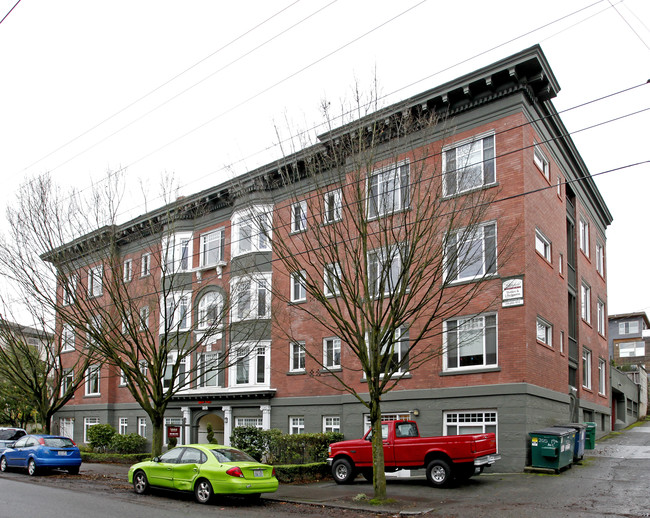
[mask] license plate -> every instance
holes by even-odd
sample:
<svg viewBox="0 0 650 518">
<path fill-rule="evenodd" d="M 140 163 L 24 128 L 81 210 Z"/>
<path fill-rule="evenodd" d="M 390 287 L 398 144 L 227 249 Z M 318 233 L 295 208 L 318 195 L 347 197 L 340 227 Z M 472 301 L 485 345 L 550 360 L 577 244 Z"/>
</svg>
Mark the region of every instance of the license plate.
<svg viewBox="0 0 650 518">
<path fill-rule="evenodd" d="M 264 475 L 264 471 L 261 469 L 255 469 L 254 472 L 254 477 L 263 477 Z"/>
<path fill-rule="evenodd" d="M 65 451 L 58 451 L 58 453 L 56 453 L 60 456 L 66 456 L 67 454 L 67 452 Z"/>
</svg>

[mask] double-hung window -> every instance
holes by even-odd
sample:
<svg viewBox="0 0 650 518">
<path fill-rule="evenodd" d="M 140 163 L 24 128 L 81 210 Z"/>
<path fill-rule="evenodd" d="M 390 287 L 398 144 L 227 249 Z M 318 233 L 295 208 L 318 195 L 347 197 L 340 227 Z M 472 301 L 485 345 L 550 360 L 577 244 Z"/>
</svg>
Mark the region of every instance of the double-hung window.
<svg viewBox="0 0 650 518">
<path fill-rule="evenodd" d="M 127 434 L 128 426 L 128 418 L 124 417 L 120 417 L 122 418 L 119 418 L 119 424 L 118 433 L 121 435 L 125 435 Z"/>
<path fill-rule="evenodd" d="M 326 369 L 339 369 L 341 366 L 341 340 L 337 337 L 323 339 L 323 364 Z"/>
<path fill-rule="evenodd" d="M 291 276 L 291 302 L 301 302 L 306 300 L 306 272 L 303 270 L 293 273 Z"/>
<path fill-rule="evenodd" d="M 332 263 L 325 266 L 324 271 L 324 292 L 325 296 L 335 296 L 340 294 L 342 273 L 341 267 L 339 263 Z"/>
<path fill-rule="evenodd" d="M 462 229 L 448 235 L 445 247 L 446 278 L 452 282 L 476 279 L 488 275 L 496 274 L 497 270 L 496 223 L 493 222 Z"/>
<path fill-rule="evenodd" d="M 600 358 L 599 359 L 598 371 L 599 381 L 599 391 L 598 389 L 599 394 L 604 395 L 606 394 L 606 363 L 604 359 Z"/>
<path fill-rule="evenodd" d="M 305 342 L 292 342 L 290 345 L 291 352 L 290 363 L 290 372 L 305 372 Z"/>
<path fill-rule="evenodd" d="M 388 373 L 389 375 L 407 373 L 409 369 L 409 349 L 410 345 L 409 338 L 409 332 L 407 327 L 401 327 L 395 333 L 391 341 L 382 345 L 381 350 L 381 369 L 382 373 Z"/>
<path fill-rule="evenodd" d="M 140 269 L 140 276 L 143 277 L 149 276 L 151 273 L 151 253 L 145 253 L 141 256 Z"/>
<path fill-rule="evenodd" d="M 62 282 L 62 303 L 66 306 L 71 304 L 74 302 L 76 294 L 78 279 L 77 274 L 73 274 L 64 278 Z"/>
<path fill-rule="evenodd" d="M 168 294 L 164 302 L 164 309 L 161 315 L 161 333 L 172 333 L 180 331 L 186 331 L 190 328 L 191 314 L 190 310 L 191 306 L 191 295 L 186 292 L 173 292 Z"/>
<path fill-rule="evenodd" d="M 166 273 L 185 272 L 192 268 L 192 232 L 176 232 L 163 238 L 162 244 L 163 262 Z"/>
<path fill-rule="evenodd" d="M 100 424 L 99 418 L 97 417 L 85 417 L 84 420 L 84 443 L 88 443 L 88 438 L 87 433 L 90 427 L 95 425 Z"/>
<path fill-rule="evenodd" d="M 294 233 L 305 231 L 307 228 L 307 201 L 299 201 L 301 202 L 294 203 L 291 207 L 291 232 Z"/>
<path fill-rule="evenodd" d="M 589 223 L 586 219 L 581 218 L 579 222 L 579 246 L 581 251 L 589 258 L 589 243 L 590 239 L 589 232 Z"/>
<path fill-rule="evenodd" d="M 94 267 L 93 267 L 88 270 L 88 296 L 93 297 L 101 296 L 103 292 L 103 265 L 99 265 Z"/>
<path fill-rule="evenodd" d="M 341 220 L 342 214 L 342 195 L 340 189 L 335 189 L 324 194 L 323 205 L 323 220 L 325 224 L 332 223 Z"/>
<path fill-rule="evenodd" d="M 538 317 L 536 324 L 536 336 L 537 340 L 549 346 L 552 346 L 552 325 L 542 318 Z"/>
<path fill-rule="evenodd" d="M 62 398 L 74 383 L 74 369 L 66 369 L 62 372 L 61 383 L 61 390 L 60 394 Z"/>
<path fill-rule="evenodd" d="M 271 278 L 270 274 L 254 274 L 256 275 L 239 277 L 232 280 L 231 287 L 231 292 L 234 296 L 232 308 L 232 317 L 233 321 L 239 321 L 255 319 L 265 319 L 270 318 L 271 312 L 271 297 L 269 287 L 271 283 Z"/>
<path fill-rule="evenodd" d="M 225 235 L 225 229 L 218 229 L 201 235 L 200 240 L 200 263 L 201 267 L 208 267 L 215 266 L 224 261 Z"/>
<path fill-rule="evenodd" d="M 206 293 L 200 300 L 198 307 L 198 329 L 205 329 L 221 325 L 222 319 L 223 303 L 223 299 L 220 293 L 213 291 Z"/>
<path fill-rule="evenodd" d="M 591 389 L 592 384 L 591 363 L 592 359 L 592 355 L 591 351 L 583 346 L 582 358 L 583 382 L 583 388 Z"/>
<path fill-rule="evenodd" d="M 451 196 L 495 183 L 495 148 L 494 135 L 492 134 L 455 144 L 454 147 L 443 148 L 444 196 Z"/>
<path fill-rule="evenodd" d="M 367 260 L 368 264 L 368 285 L 371 295 L 376 297 L 393 293 L 405 281 L 402 269 L 402 260 L 403 246 L 395 245 L 385 248 L 377 249 L 369 252 Z"/>
<path fill-rule="evenodd" d="M 606 315 L 605 308 L 605 304 L 602 300 L 598 299 L 597 304 L 597 329 L 600 334 L 604 336 L 605 335 Z"/>
<path fill-rule="evenodd" d="M 123 282 L 129 282 L 132 280 L 133 272 L 133 263 L 132 259 L 126 259 L 123 264 Z"/>
<path fill-rule="evenodd" d="M 475 317 L 452 319 L 445 321 L 443 326 L 444 338 L 444 351 L 443 360 L 444 370 L 466 370 L 497 365 L 497 317 L 494 313 Z"/>
<path fill-rule="evenodd" d="M 583 282 L 581 285 L 581 316 L 584 321 L 591 324 L 591 290 L 590 286 Z"/>
<path fill-rule="evenodd" d="M 255 205 L 235 212 L 231 220 L 232 230 L 232 240 L 231 251 L 232 257 L 234 257 L 252 252 L 271 251 L 271 244 L 272 230 L 271 226 L 272 206 Z"/>
<path fill-rule="evenodd" d="M 540 170 L 547 180 L 550 180 L 550 167 L 548 159 L 545 156 L 541 149 L 541 147 L 538 143 L 534 143 L 534 163 Z"/>
<path fill-rule="evenodd" d="M 495 433 L 498 437 L 497 430 L 497 412 L 493 410 L 471 410 L 469 411 L 448 411 L 444 413 L 444 435 L 456 435 L 486 433 Z"/>
<path fill-rule="evenodd" d="M 218 352 L 213 351 L 211 352 L 206 352 L 199 355 L 199 385 L 202 387 L 218 387 L 218 375 L 220 363 L 220 357 Z"/>
<path fill-rule="evenodd" d="M 294 434 L 301 434 L 305 433 L 305 429 L 304 418 L 303 416 L 291 416 L 289 419 L 289 433 L 293 435 Z"/>
<path fill-rule="evenodd" d="M 73 328 L 68 324 L 63 324 L 61 337 L 62 345 L 61 349 L 63 353 L 64 352 L 71 351 L 75 349 L 75 332 Z"/>
<path fill-rule="evenodd" d="M 147 425 L 146 418 L 144 417 L 138 417 L 138 433 L 141 437 L 145 438 L 147 437 L 147 433 L 146 432 L 147 428 L 146 423 Z"/>
<path fill-rule="evenodd" d="M 604 246 L 598 242 L 596 245 L 596 269 L 598 273 L 602 276 L 604 276 Z"/>
<path fill-rule="evenodd" d="M 340 432 L 341 429 L 340 424 L 340 416 L 323 416 L 323 433 L 334 432 Z"/>
<path fill-rule="evenodd" d="M 409 183 L 409 163 L 399 163 L 373 172 L 368 179 L 368 218 L 374 218 L 406 209 L 409 205 L 410 188 Z"/>
<path fill-rule="evenodd" d="M 551 245 L 550 241 L 546 238 L 542 232 L 537 229 L 535 232 L 535 249 L 546 261 L 551 262 Z"/>
<path fill-rule="evenodd" d="M 188 365 L 188 357 L 186 356 L 179 358 L 178 352 L 172 351 L 167 356 L 163 377 L 162 384 L 164 389 L 170 388 L 173 383 L 174 388 L 181 389 L 186 388 L 189 381 L 187 363 Z M 177 368 L 175 377 L 174 374 L 174 368 Z"/>
<path fill-rule="evenodd" d="M 138 327 L 139 331 L 144 331 L 149 328 L 149 316 L 150 312 L 148 306 L 143 306 L 139 311 L 139 325 Z"/>
<path fill-rule="evenodd" d="M 270 378 L 270 366 L 267 360 L 267 351 L 270 344 L 262 342 L 253 344 L 236 344 L 231 347 L 231 353 L 234 357 L 229 368 L 229 385 L 234 387 L 239 386 L 268 386 Z"/>
<path fill-rule="evenodd" d="M 86 371 L 85 396 L 94 395 L 100 395 L 100 365 L 91 365 Z"/>
</svg>

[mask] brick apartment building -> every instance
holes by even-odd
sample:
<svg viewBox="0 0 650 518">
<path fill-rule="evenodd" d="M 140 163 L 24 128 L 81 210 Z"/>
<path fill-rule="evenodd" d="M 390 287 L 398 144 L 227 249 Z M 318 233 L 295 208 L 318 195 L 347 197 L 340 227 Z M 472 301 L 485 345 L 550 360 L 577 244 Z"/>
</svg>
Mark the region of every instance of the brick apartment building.
<svg viewBox="0 0 650 518">
<path fill-rule="evenodd" d="M 440 152 L 427 155 L 433 170 L 453 171 L 449 164 L 462 155 L 481 171 L 472 190 L 498 190 L 500 202 L 487 209 L 480 246 L 483 259 L 500 255 L 503 236 L 510 236 L 513 251 L 509 260 L 495 265 L 480 297 L 454 318 L 438 324 L 439 332 L 431 344 L 445 352 L 404 376 L 397 387 L 381 399 L 385 418 L 408 417 L 417 420 L 422 434 L 435 435 L 496 431 L 502 460 L 498 469 L 516 471 L 525 466 L 529 431 L 569 421 L 596 421 L 599 434 L 610 430 L 609 371 L 606 317 L 605 232 L 612 217 L 552 103 L 560 88 L 539 45 L 382 110 L 376 117 L 385 120 L 406 109 L 433 110 L 447 113 L 455 131 L 448 137 L 433 133 L 421 146 L 436 144 Z M 205 440 L 206 425 L 212 424 L 219 442 L 228 443 L 233 427 L 249 425 L 279 429 L 287 433 L 342 431 L 348 439 L 362 435 L 369 421 L 364 407 L 351 395 L 319 382 L 312 374 L 323 367 L 290 343 L 271 320 L 305 298 L 273 259 L 273 236 L 251 233 L 251 214 L 273 214 L 274 219 L 291 206 L 293 230 L 301 230 L 301 211 L 313 203 L 311 177 L 295 181 L 293 193 L 267 180 L 297 160 L 291 155 L 234 180 L 181 200 L 186 208 L 201 202 L 205 209 L 175 223 L 173 240 L 179 254 L 187 295 L 185 319 L 200 320 L 209 306 L 235 292 L 245 294 L 248 315 L 238 315 L 236 305 L 229 314 L 230 320 L 254 320 L 255 333 L 243 338 L 228 325 L 209 347 L 188 359 L 185 372 L 200 370 L 207 355 L 219 353 L 239 341 L 249 349 L 246 364 L 233 362 L 217 373 L 202 375 L 172 399 L 164 426 L 181 426 L 181 443 Z M 138 433 L 150 437 L 151 424 L 111 366 L 103 365 L 91 373 L 93 386 L 82 387 L 55 419 L 61 431 L 84 443 L 86 429 L 96 423 L 110 423 L 122 433 Z M 357 366 L 342 342 L 304 319 L 290 323 L 310 351 L 322 347 L 324 362 L 362 395 L 366 386 Z M 131 283 L 153 274 L 162 260 L 150 244 L 164 242 L 161 234 L 142 241 L 126 239 L 119 245 Z M 336 224 L 337 208 L 345 202 L 334 184 L 325 203 L 325 223 Z M 381 161 L 381 172 L 401 178 L 390 185 L 408 186 L 408 169 Z M 459 339 L 470 322 L 479 340 L 454 350 L 447 345 Z M 149 213 L 119 227 L 124 237 L 157 214 Z M 84 266 L 89 285 L 101 281 L 95 262 Z M 272 300 L 270 286 L 287 291 L 288 303 Z M 237 275 L 243 264 L 256 265 L 256 275 L 242 279 Z M 447 196 L 464 196 L 457 186 Z M 497 300 L 487 311 L 484 298 Z M 296 204 L 296 189 L 305 197 Z M 151 322 L 160 318 L 151 310 Z M 345 135 L 346 126 L 336 132 Z"/>
</svg>

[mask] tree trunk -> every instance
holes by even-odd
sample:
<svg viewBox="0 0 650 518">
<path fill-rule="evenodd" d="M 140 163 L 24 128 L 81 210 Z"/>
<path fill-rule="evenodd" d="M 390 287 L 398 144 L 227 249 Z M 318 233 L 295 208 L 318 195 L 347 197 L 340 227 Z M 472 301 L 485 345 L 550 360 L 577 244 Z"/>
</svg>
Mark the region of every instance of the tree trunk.
<svg viewBox="0 0 650 518">
<path fill-rule="evenodd" d="M 161 415 L 155 415 L 150 417 L 152 421 L 153 428 L 152 441 L 152 457 L 160 456 L 162 454 L 163 438 L 163 431 L 164 417 Z"/>
<path fill-rule="evenodd" d="M 378 394 L 375 398 L 371 389 L 370 400 L 370 417 L 372 433 L 373 469 L 373 487 L 375 499 L 386 499 L 386 486 L 385 467 L 383 443 L 381 424 L 381 412 L 379 398 Z"/>
</svg>

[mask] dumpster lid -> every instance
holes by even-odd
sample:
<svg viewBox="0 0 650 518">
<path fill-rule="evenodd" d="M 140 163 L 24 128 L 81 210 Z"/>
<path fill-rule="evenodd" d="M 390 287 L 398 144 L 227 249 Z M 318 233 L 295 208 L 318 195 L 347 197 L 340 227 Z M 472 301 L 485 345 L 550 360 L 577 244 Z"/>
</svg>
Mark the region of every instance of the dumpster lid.
<svg viewBox="0 0 650 518">
<path fill-rule="evenodd" d="M 529 433 L 529 435 L 543 435 L 564 436 L 569 435 L 575 433 L 575 429 L 571 428 L 559 427 L 550 427 L 543 429 L 534 431 Z"/>
<path fill-rule="evenodd" d="M 562 427 L 569 428 L 586 429 L 587 427 L 588 426 L 584 423 L 569 423 L 560 425 Z"/>
</svg>

